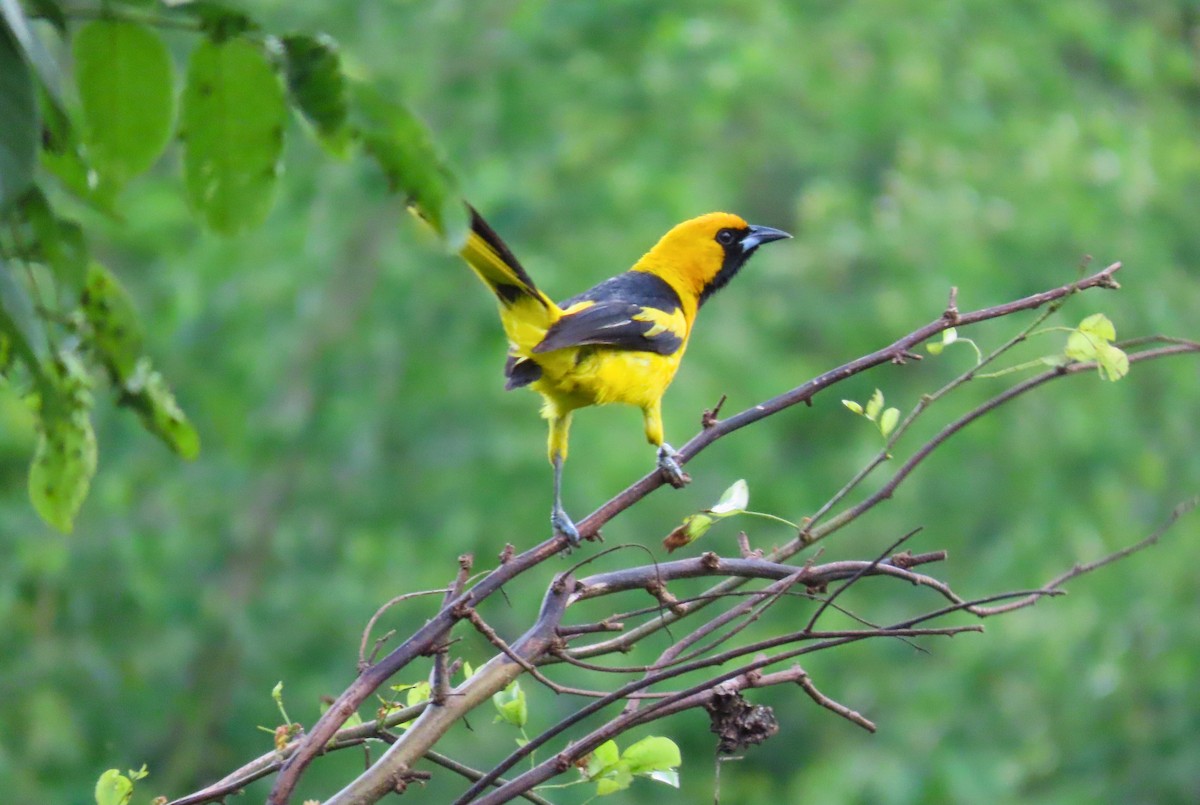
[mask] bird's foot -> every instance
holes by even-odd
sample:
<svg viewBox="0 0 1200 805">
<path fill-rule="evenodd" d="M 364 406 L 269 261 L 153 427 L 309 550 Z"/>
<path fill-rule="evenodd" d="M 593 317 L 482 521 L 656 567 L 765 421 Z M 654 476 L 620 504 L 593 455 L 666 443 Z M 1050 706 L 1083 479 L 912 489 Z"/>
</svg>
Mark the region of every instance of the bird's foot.
<svg viewBox="0 0 1200 805">
<path fill-rule="evenodd" d="M 677 452 L 668 444 L 664 443 L 659 447 L 657 457 L 657 465 L 667 481 L 675 488 L 682 488 L 691 481 L 691 477 L 685 473 L 676 459 Z"/>
<path fill-rule="evenodd" d="M 571 547 L 577 547 L 580 543 L 581 539 L 577 528 L 572 520 L 560 506 L 556 506 L 552 511 L 551 518 L 551 523 L 556 533 L 565 537 L 568 541 Z"/>
</svg>

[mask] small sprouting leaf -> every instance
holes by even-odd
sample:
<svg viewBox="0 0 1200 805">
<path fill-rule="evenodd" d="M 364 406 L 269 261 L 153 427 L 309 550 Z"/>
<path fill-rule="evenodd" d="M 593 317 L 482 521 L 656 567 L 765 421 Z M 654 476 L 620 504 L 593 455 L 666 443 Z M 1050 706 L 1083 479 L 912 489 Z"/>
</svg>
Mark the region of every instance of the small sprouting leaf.
<svg viewBox="0 0 1200 805">
<path fill-rule="evenodd" d="M 724 492 L 717 503 L 707 512 L 718 517 L 724 517 L 745 511 L 748 505 L 748 485 L 744 479 L 739 479 Z"/>
<path fill-rule="evenodd" d="M 43 394 L 38 406 L 38 440 L 28 479 L 30 497 L 36 511 L 48 523 L 66 534 L 72 530 L 74 519 L 86 497 L 97 464 L 97 446 L 90 416 L 92 402 L 86 370 L 77 357 L 69 353 L 61 353 L 54 366 L 56 377 L 44 385 Z"/>
<path fill-rule="evenodd" d="M 956 328 L 951 327 L 943 331 L 942 336 L 942 344 L 947 346 L 955 342 L 958 337 Z"/>
<path fill-rule="evenodd" d="M 430 698 L 432 690 L 430 683 L 427 681 L 421 681 L 412 685 L 408 686 L 406 693 L 406 706 L 411 707 L 426 701 Z"/>
<path fill-rule="evenodd" d="M 462 671 L 464 680 L 471 678 L 474 674 L 474 670 L 472 664 L 468 661 L 464 660 L 462 663 Z"/>
<path fill-rule="evenodd" d="M 886 437 L 892 432 L 899 420 L 900 411 L 896 408 L 890 407 L 883 412 L 879 420 L 879 428 L 882 435 Z"/>
<path fill-rule="evenodd" d="M 272 698 L 278 706 L 282 707 L 283 703 L 282 700 L 283 682 L 279 681 L 272 689 L 271 694 Z"/>
<path fill-rule="evenodd" d="M 1103 378 L 1112 381 L 1118 380 L 1126 375 L 1129 369 L 1129 359 L 1124 351 L 1112 344 L 1116 337 L 1115 327 L 1109 319 L 1102 314 L 1094 314 L 1085 318 L 1069 336 L 1064 353 L 1068 358 L 1077 361 L 1095 361 Z"/>
<path fill-rule="evenodd" d="M 627 789 L 631 785 L 633 776 L 621 761 L 609 768 L 597 781 L 596 796 L 606 796 Z"/>
<path fill-rule="evenodd" d="M 628 764 L 621 756 L 615 741 L 609 740 L 597 747 L 588 757 L 582 772 L 587 780 L 597 783 L 596 796 L 605 796 L 628 788 L 632 782 L 633 776 L 629 769 Z"/>
<path fill-rule="evenodd" d="M 362 119 L 359 128 L 362 141 L 366 149 L 380 165 L 393 189 L 407 196 L 421 215 L 441 237 L 448 250 L 457 253 L 465 243 L 469 228 L 466 207 L 457 190 L 457 181 L 434 145 L 426 128 L 415 115 L 391 96 L 365 84 L 355 84 L 352 99 L 357 117 Z"/>
<path fill-rule="evenodd" d="M 621 755 L 621 759 L 627 763 L 632 774 L 647 774 L 653 771 L 664 771 L 676 768 L 681 764 L 681 754 L 677 745 L 668 738 L 660 736 L 649 736 L 629 746 Z"/>
<path fill-rule="evenodd" d="M 109 769 L 101 774 L 96 785 L 94 794 L 97 805 L 127 805 L 130 801 L 133 791 L 133 782 L 117 769 Z"/>
<path fill-rule="evenodd" d="M 139 770 L 129 770 L 127 773 L 131 781 L 137 782 L 136 781 L 146 778 L 149 774 L 147 765 L 144 762 L 142 766 Z"/>
<path fill-rule="evenodd" d="M 346 145 L 345 126 L 348 115 L 347 88 L 335 42 L 327 36 L 291 35 L 283 39 L 286 67 L 287 84 L 294 103 L 317 131 L 326 145 L 336 153 L 341 153 Z"/>
<path fill-rule="evenodd" d="M 745 512 L 748 505 L 749 490 L 745 479 L 739 479 L 725 491 L 713 507 L 685 517 L 680 526 L 676 527 L 663 541 L 664 548 L 669 552 L 684 547 L 702 536 L 720 519 Z"/>
<path fill-rule="evenodd" d="M 1130 364 L 1127 354 L 1119 348 L 1111 344 L 1106 343 L 1097 350 L 1097 359 L 1102 377 L 1114 382 L 1128 374 Z"/>
<path fill-rule="evenodd" d="M 1111 321 L 1103 314 L 1097 313 L 1089 316 L 1082 320 L 1077 329 L 1081 332 L 1091 335 L 1106 342 L 1112 342 L 1116 337 L 1115 327 Z"/>
<path fill-rule="evenodd" d="M 133 374 L 142 351 L 143 338 L 141 324 L 130 296 L 114 275 L 98 262 L 93 262 L 88 266 L 86 283 L 81 302 L 84 313 L 93 330 L 93 343 L 101 360 L 117 384 L 124 384 Z"/>
<path fill-rule="evenodd" d="M 160 35 L 148 26 L 126 21 L 100 19 L 85 24 L 73 38 L 73 51 L 84 122 L 84 139 L 96 170 L 111 185 L 118 188 L 153 165 L 166 146 L 171 133 L 174 116 L 174 91 L 171 58 Z"/>
<path fill-rule="evenodd" d="M 929 353 L 936 356 L 941 354 L 944 349 L 944 343 L 940 342 L 930 342 L 926 344 L 926 348 Z"/>
<path fill-rule="evenodd" d="M 526 723 L 528 714 L 525 694 L 520 685 L 518 680 L 514 680 L 507 688 L 494 694 L 492 698 L 493 703 L 498 712 L 497 721 L 503 721 L 522 729 Z"/>
<path fill-rule="evenodd" d="M 872 421 L 876 420 L 884 406 L 884 396 L 880 389 L 875 389 L 865 408 L 864 415 Z"/>
<path fill-rule="evenodd" d="M 617 744 L 611 739 L 598 746 L 587 758 L 587 762 L 583 771 L 588 780 L 593 780 L 606 769 L 617 763 L 620 756 Z"/>
<path fill-rule="evenodd" d="M 687 545 L 704 535 L 717 520 L 705 511 L 686 516 L 679 527 L 678 526 L 665 537 L 662 544 L 668 553 Z"/>
<path fill-rule="evenodd" d="M 0 212 L 23 193 L 32 183 L 38 148 L 40 127 L 33 77 L 13 35 L 7 26 L 0 24 L 0 121 L 4 121 L 0 127 Z M 7 14 L 9 1 L 20 13 L 20 7 L 10 0 L 6 0 L 4 9 Z"/>
<path fill-rule="evenodd" d="M 260 45 L 242 37 L 220 41 L 204 40 L 191 55 L 182 102 L 185 177 L 189 200 L 216 232 L 230 235 L 259 225 L 269 212 L 280 168 L 287 108 L 281 83 Z"/>
<path fill-rule="evenodd" d="M 182 458 L 192 460 L 198 456 L 200 448 L 199 435 L 178 405 L 171 390 L 160 373 L 154 370 L 149 359 L 143 356 L 136 364 L 134 370 L 121 387 L 118 400 L 120 404 L 132 408 L 138 415 L 144 428 L 157 437 Z"/>
<path fill-rule="evenodd" d="M 862 405 L 855 401 L 844 399 L 843 398 L 842 403 L 847 409 L 860 416 L 864 415 L 864 410 Z"/>
</svg>

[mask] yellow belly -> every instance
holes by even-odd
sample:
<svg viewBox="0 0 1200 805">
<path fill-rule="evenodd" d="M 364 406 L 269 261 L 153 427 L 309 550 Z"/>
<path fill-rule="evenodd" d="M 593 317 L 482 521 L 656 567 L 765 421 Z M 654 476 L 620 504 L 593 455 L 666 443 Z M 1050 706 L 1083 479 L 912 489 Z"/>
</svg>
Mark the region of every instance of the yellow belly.
<svg viewBox="0 0 1200 805">
<path fill-rule="evenodd" d="M 545 397 L 547 404 L 546 416 L 560 415 L 577 408 L 614 403 L 623 403 L 645 408 L 653 407 L 661 398 L 677 371 L 684 348 L 667 357 L 653 353 L 610 349 L 603 347 L 579 347 L 537 357 L 543 369 L 543 376 L 530 387 Z"/>
</svg>

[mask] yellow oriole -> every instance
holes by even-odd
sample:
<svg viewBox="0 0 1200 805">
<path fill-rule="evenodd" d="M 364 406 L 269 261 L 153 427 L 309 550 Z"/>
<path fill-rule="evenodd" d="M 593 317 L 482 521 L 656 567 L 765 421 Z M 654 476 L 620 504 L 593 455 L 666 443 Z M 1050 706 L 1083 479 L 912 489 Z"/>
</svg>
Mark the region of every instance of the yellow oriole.
<svg viewBox="0 0 1200 805">
<path fill-rule="evenodd" d="M 615 402 L 634 405 L 642 409 L 646 439 L 657 448 L 657 465 L 673 484 L 681 487 L 686 479 L 671 446 L 664 441 L 661 400 L 685 352 L 698 309 L 711 295 L 726 285 L 761 244 L 791 236 L 775 228 L 748 225 L 740 216 L 713 212 L 678 224 L 630 269 L 558 304 L 539 290 L 508 247 L 472 207 L 470 233 L 460 254 L 498 299 L 501 319 L 510 346 L 505 369 L 507 390 L 527 386 L 543 397 L 542 416 L 549 421 L 548 455 L 554 471 L 553 527 L 573 544 L 579 544 L 579 532 L 563 508 L 561 498 L 563 464 L 568 453 L 568 433 L 574 409 Z"/>
</svg>

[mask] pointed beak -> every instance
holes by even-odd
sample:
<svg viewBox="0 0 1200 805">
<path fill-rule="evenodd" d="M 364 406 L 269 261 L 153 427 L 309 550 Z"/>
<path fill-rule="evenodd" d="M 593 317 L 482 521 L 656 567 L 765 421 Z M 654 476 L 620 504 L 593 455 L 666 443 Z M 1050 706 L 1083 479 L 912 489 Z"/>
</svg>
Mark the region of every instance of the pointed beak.
<svg viewBox="0 0 1200 805">
<path fill-rule="evenodd" d="M 792 238 L 790 234 L 781 230 L 764 226 L 750 226 L 747 233 L 741 241 L 743 251 L 748 253 L 762 244 L 782 239 Z"/>
</svg>

